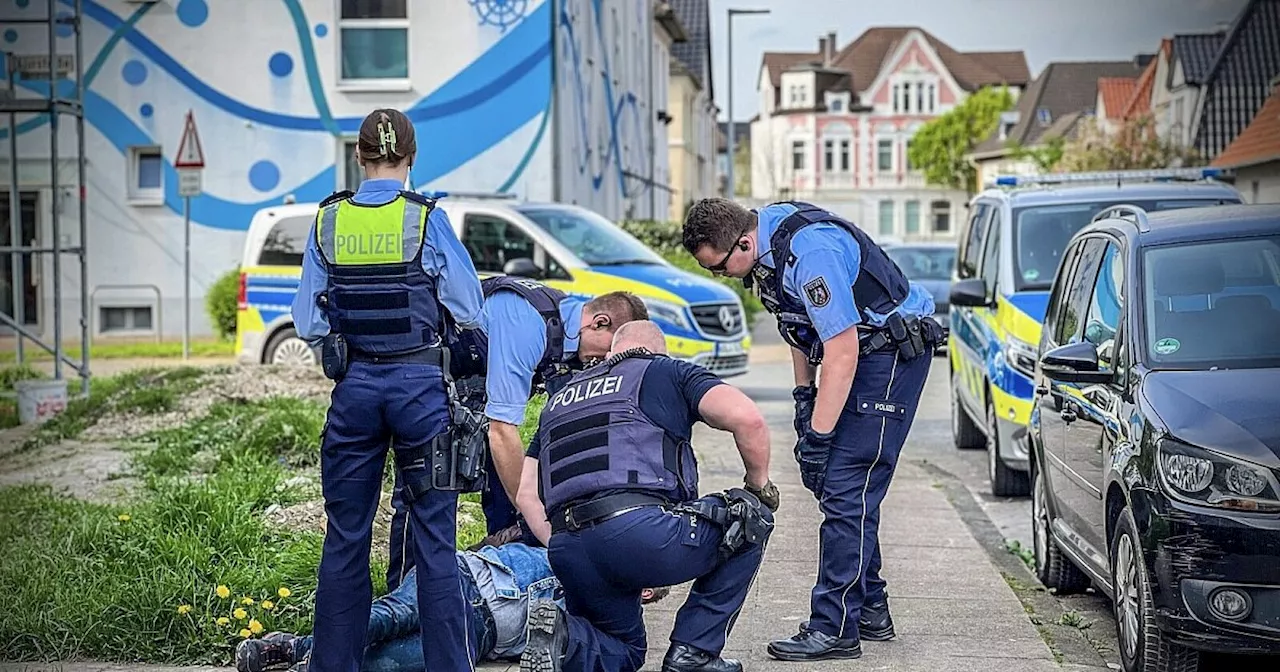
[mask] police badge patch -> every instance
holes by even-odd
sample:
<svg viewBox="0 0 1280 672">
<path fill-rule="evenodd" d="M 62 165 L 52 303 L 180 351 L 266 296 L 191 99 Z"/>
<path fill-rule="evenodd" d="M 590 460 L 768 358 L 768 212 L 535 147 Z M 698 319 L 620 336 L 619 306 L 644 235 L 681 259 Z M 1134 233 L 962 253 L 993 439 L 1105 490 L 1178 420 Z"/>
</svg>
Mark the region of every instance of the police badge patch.
<svg viewBox="0 0 1280 672">
<path fill-rule="evenodd" d="M 803 285 L 803 289 L 808 299 L 813 306 L 820 308 L 826 305 L 830 299 L 830 292 L 826 283 L 824 277 L 820 276 Z"/>
</svg>

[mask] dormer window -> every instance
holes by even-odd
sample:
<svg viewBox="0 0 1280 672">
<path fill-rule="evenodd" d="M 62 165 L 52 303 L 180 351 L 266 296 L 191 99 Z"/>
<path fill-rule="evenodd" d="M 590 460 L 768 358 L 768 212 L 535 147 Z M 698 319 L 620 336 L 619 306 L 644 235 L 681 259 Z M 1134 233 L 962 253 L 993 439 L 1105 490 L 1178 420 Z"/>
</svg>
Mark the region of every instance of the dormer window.
<svg viewBox="0 0 1280 672">
<path fill-rule="evenodd" d="M 1050 111 L 1046 108 L 1041 107 L 1037 111 L 1037 122 L 1043 127 L 1049 126 L 1052 122 L 1052 116 Z"/>
<path fill-rule="evenodd" d="M 825 93 L 825 102 L 828 113 L 846 113 L 849 109 L 849 94 L 844 92 Z"/>
</svg>

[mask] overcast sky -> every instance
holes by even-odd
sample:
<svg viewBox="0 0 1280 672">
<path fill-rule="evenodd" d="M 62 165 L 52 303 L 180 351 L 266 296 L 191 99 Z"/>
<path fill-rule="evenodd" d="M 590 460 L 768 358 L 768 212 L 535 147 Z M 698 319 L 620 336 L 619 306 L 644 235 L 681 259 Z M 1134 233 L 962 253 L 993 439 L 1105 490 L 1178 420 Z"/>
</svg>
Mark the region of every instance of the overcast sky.
<svg viewBox="0 0 1280 672">
<path fill-rule="evenodd" d="M 745 121 L 757 112 L 755 85 L 763 51 L 816 51 L 818 37 L 834 29 L 840 49 L 871 26 L 919 26 L 960 51 L 1024 50 L 1033 78 L 1049 62 L 1061 60 L 1125 60 L 1139 53 L 1154 53 L 1162 37 L 1180 33 L 1209 31 L 1219 22 L 1230 22 L 1248 0 L 876 0 L 710 0 L 715 96 L 718 107 L 727 111 L 727 9 L 771 9 L 772 14 L 739 16 L 734 19 L 734 104 L 736 120 Z"/>
</svg>

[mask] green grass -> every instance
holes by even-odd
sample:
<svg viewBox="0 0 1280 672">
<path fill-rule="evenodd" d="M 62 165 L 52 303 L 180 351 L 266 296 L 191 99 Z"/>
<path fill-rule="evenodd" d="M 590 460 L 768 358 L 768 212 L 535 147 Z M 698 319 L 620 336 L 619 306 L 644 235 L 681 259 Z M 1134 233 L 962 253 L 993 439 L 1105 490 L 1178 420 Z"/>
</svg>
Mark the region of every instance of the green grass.
<svg viewBox="0 0 1280 672">
<path fill-rule="evenodd" d="M 318 474 L 319 443 L 326 409 L 322 403 L 281 397 L 255 402 L 220 402 L 204 417 L 181 427 L 153 432 L 127 446 L 134 453 L 133 474 L 141 482 L 131 501 L 110 506 L 83 502 L 34 486 L 0 488 L 0 614 L 0 660 L 48 661 L 78 658 L 122 662 L 228 665 L 243 628 L 309 633 L 323 534 L 268 527 L 262 514 L 273 505 L 285 506 L 318 497 L 316 490 L 289 480 L 300 473 Z M 169 409 L 200 382 L 200 370 L 140 371 L 95 381 L 91 395 L 48 424 L 40 436 L 73 436 L 112 409 Z M 531 399 L 520 434 L 527 443 L 546 398 Z M 484 536 L 482 519 L 457 531 L 460 549 Z M 376 593 L 385 590 L 385 564 L 375 561 L 370 569 Z M 479 494 L 467 494 L 462 501 L 478 502 Z M 278 597 L 281 586 L 291 591 L 288 597 Z"/>
<path fill-rule="evenodd" d="M 148 342 L 122 343 L 95 343 L 90 346 L 91 359 L 121 359 L 178 358 L 182 356 L 182 341 L 167 341 L 162 343 Z M 199 357 L 230 357 L 235 355 L 234 341 L 226 340 L 203 339 L 190 341 L 190 356 Z M 42 349 L 28 342 L 24 351 L 25 361 L 52 361 L 53 357 Z M 64 354 L 75 362 L 81 359 L 81 349 L 77 346 L 65 346 Z M 12 364 L 16 362 L 16 353 L 9 349 L 0 353 L 0 364 Z"/>
</svg>

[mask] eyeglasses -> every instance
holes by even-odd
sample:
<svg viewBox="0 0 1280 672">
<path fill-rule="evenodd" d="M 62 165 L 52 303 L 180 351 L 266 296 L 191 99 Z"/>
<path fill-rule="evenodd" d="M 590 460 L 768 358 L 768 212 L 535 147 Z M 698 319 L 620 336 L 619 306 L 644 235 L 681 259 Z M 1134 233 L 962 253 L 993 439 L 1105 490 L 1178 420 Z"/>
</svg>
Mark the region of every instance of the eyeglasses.
<svg viewBox="0 0 1280 672">
<path fill-rule="evenodd" d="M 741 231 L 732 244 L 728 253 L 723 257 L 719 263 L 709 267 L 705 267 L 706 270 L 714 274 L 721 274 L 726 272 L 727 268 L 727 264 L 735 252 L 739 249 L 737 242 L 748 232 L 749 228 Z"/>
</svg>

